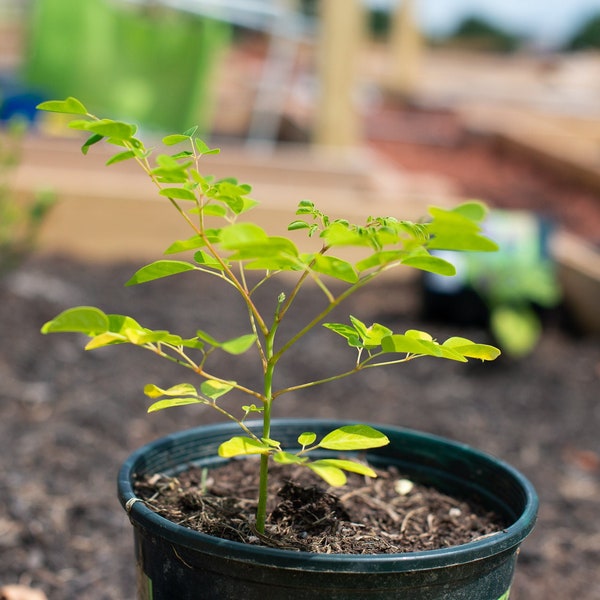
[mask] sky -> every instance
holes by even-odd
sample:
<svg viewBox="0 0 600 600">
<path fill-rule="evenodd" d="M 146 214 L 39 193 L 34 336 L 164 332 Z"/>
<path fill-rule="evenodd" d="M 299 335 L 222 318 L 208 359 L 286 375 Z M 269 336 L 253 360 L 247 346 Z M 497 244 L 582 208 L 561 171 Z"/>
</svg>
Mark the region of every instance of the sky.
<svg viewBox="0 0 600 600">
<path fill-rule="evenodd" d="M 475 14 L 517 33 L 521 33 L 533 38 L 538 44 L 548 46 L 559 44 L 569 38 L 579 25 L 591 15 L 600 13 L 600 0 L 416 0 L 419 20 L 425 31 L 430 34 L 441 35 L 451 32 L 464 17 Z M 394 0 L 366 0 L 373 5 L 387 5 L 394 4 Z"/>
</svg>

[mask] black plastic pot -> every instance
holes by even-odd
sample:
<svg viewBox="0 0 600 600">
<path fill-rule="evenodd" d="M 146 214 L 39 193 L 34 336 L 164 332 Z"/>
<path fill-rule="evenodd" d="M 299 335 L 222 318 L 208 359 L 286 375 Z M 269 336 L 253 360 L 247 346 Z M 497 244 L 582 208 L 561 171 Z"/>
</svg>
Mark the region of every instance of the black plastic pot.
<svg viewBox="0 0 600 600">
<path fill-rule="evenodd" d="M 133 524 L 136 545 L 139 599 L 168 600 L 208 599 L 273 600 L 409 599 L 414 600 L 507 600 L 512 580 L 519 546 L 534 526 L 538 501 L 532 485 L 517 471 L 501 461 L 466 446 L 433 436 L 399 428 L 375 426 L 392 441 L 388 446 L 367 452 L 369 461 L 374 466 L 396 465 L 401 472 L 456 496 L 473 498 L 504 516 L 510 525 L 501 532 L 467 544 L 439 550 L 387 555 L 326 555 L 267 548 L 228 541 L 192 531 L 158 516 L 136 498 L 132 486 L 136 476 L 151 473 L 176 473 L 192 464 L 213 466 L 223 461 L 216 455 L 219 444 L 239 432 L 236 423 L 196 428 L 162 438 L 136 451 L 124 464 L 118 477 L 119 497 Z M 272 437 L 292 448 L 299 433 L 309 430 L 321 435 L 347 423 L 338 421 L 286 420 L 273 422 Z"/>
</svg>

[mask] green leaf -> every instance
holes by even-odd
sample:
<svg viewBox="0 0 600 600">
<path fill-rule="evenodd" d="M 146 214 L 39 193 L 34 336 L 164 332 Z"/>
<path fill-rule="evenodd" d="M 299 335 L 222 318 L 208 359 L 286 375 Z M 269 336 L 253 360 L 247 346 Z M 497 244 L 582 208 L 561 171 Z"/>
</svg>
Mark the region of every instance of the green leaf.
<svg viewBox="0 0 600 600">
<path fill-rule="evenodd" d="M 203 247 L 205 243 L 202 237 L 198 235 L 195 235 L 185 240 L 178 240 L 173 243 L 165 250 L 165 254 L 173 254 Z"/>
<path fill-rule="evenodd" d="M 204 141 L 198 138 L 195 138 L 194 142 L 197 150 L 200 155 L 220 154 L 220 149 L 216 148 L 211 149 Z"/>
<path fill-rule="evenodd" d="M 335 487 L 340 487 L 346 484 L 347 478 L 344 472 L 340 468 L 322 461 L 316 461 L 305 464 L 309 468 L 324 480 L 328 485 Z"/>
<path fill-rule="evenodd" d="M 358 275 L 353 266 L 348 262 L 334 257 L 318 254 L 315 256 L 310 254 L 306 263 L 312 263 L 311 268 L 315 271 L 349 283 L 356 283 L 358 280 Z"/>
<path fill-rule="evenodd" d="M 182 163 L 170 156 L 166 154 L 161 154 L 156 157 L 156 163 L 161 169 L 177 171 L 189 167 L 194 163 L 191 161 L 187 161 Z"/>
<path fill-rule="evenodd" d="M 246 201 L 254 203 L 256 202 L 245 198 L 251 190 L 250 186 L 238 183 L 236 180 L 228 179 L 217 181 L 206 193 L 207 196 L 228 206 L 234 214 L 238 215 L 247 210 Z"/>
<path fill-rule="evenodd" d="M 341 221 L 335 221 L 321 234 L 322 236 L 330 246 L 371 246 L 372 244 L 371 240 L 368 236 L 354 228 L 351 228 L 348 223 Z"/>
<path fill-rule="evenodd" d="M 183 150 L 181 151 L 176 153 L 171 156 L 175 159 L 188 158 L 194 155 L 192 152 L 187 150 Z"/>
<path fill-rule="evenodd" d="M 175 346 L 183 345 L 183 341 L 181 337 L 164 330 L 152 330 L 144 328 L 128 328 L 123 333 L 129 342 L 135 345 L 142 346 L 148 344 L 163 343 Z"/>
<path fill-rule="evenodd" d="M 156 177 L 157 181 L 163 184 L 185 184 L 188 180 L 184 167 L 179 171 L 170 170 L 170 169 L 155 168 L 150 172 Z"/>
<path fill-rule="evenodd" d="M 81 148 L 83 155 L 87 155 L 88 152 L 90 147 L 95 144 L 99 142 L 103 139 L 103 136 L 98 134 L 92 134 L 86 141 L 82 146 Z"/>
<path fill-rule="evenodd" d="M 127 150 L 116 154 L 111 157 L 106 163 L 107 166 L 121 162 L 135 157 L 136 156 L 135 152 L 131 150 Z"/>
<path fill-rule="evenodd" d="M 269 454 L 271 450 L 271 446 L 268 444 L 249 437 L 241 436 L 236 436 L 225 442 L 220 445 L 218 451 L 219 456 L 227 458 L 244 455 Z"/>
<path fill-rule="evenodd" d="M 426 225 L 431 238 L 427 244 L 428 249 L 439 249 L 461 251 L 494 251 L 498 250 L 497 244 L 480 233 L 481 229 L 478 223 L 467 216 L 471 210 L 464 209 L 465 214 L 455 210 L 448 210 L 436 207 L 430 207 L 429 212 L 434 220 Z"/>
<path fill-rule="evenodd" d="M 486 217 L 488 210 L 485 204 L 479 201 L 470 201 L 461 204 L 453 208 L 452 211 L 460 214 L 475 222 L 480 222 Z"/>
<path fill-rule="evenodd" d="M 344 426 L 333 431 L 326 435 L 318 444 L 319 447 L 331 450 L 360 450 L 384 446 L 389 443 L 389 439 L 384 434 L 369 426 L 360 424 Z"/>
<path fill-rule="evenodd" d="M 73 97 L 69 97 L 64 100 L 52 100 L 43 102 L 37 105 L 38 110 L 68 114 L 73 114 L 86 115 L 88 112 L 84 105 L 80 101 Z"/>
<path fill-rule="evenodd" d="M 234 338 L 220 344 L 220 348 L 226 352 L 233 355 L 239 355 L 244 353 L 251 348 L 257 339 L 255 334 L 246 334 L 241 336 Z"/>
<path fill-rule="evenodd" d="M 185 170 L 193 164 L 190 160 L 183 163 L 179 162 L 169 155 L 161 154 L 156 157 L 156 162 L 158 166 L 152 169 L 151 173 L 157 177 L 162 183 L 184 183 L 189 181 Z"/>
<path fill-rule="evenodd" d="M 111 345 L 118 344 L 126 343 L 130 340 L 123 334 L 110 331 L 108 331 L 93 337 L 88 343 L 85 347 L 86 350 L 91 350 Z"/>
<path fill-rule="evenodd" d="M 281 451 L 273 454 L 274 461 L 280 464 L 304 464 L 309 460 L 305 457 L 302 457 L 286 452 Z"/>
<path fill-rule="evenodd" d="M 224 395 L 230 391 L 234 388 L 235 382 L 225 382 L 211 379 L 204 381 L 201 385 L 201 390 L 202 394 L 213 400 L 215 400 Z"/>
<path fill-rule="evenodd" d="M 194 254 L 194 258 L 195 262 L 206 267 L 212 268 L 214 269 L 223 270 L 223 266 L 216 258 L 209 254 L 203 251 L 199 251 Z M 225 260 L 224 261 L 225 264 L 229 264 L 229 261 Z"/>
<path fill-rule="evenodd" d="M 361 339 L 362 343 L 361 345 L 366 348 L 375 348 L 381 345 L 382 339 L 394 333 L 388 328 L 382 325 L 375 323 L 368 327 L 363 322 L 351 315 L 350 318 L 351 322 Z"/>
<path fill-rule="evenodd" d="M 398 333 L 396 333 L 385 338 L 381 342 L 381 347 L 384 352 L 394 352 L 410 354 L 431 354 L 430 347 L 426 346 L 420 340 Z"/>
<path fill-rule="evenodd" d="M 144 388 L 144 394 L 151 398 L 158 398 L 162 396 L 192 396 L 197 397 L 197 390 L 192 384 L 186 383 L 181 383 L 167 389 L 163 389 L 153 384 L 147 384 Z"/>
<path fill-rule="evenodd" d="M 300 445 L 304 447 L 313 444 L 316 439 L 316 434 L 313 432 L 304 432 L 299 436 L 297 441 Z"/>
<path fill-rule="evenodd" d="M 339 323 L 324 323 L 323 326 L 332 331 L 345 338 L 351 347 L 361 347 L 362 343 L 359 335 L 355 328 L 351 327 L 350 325 Z"/>
<path fill-rule="evenodd" d="M 347 471 L 374 478 L 377 478 L 377 473 L 372 469 L 366 465 L 351 460 L 339 459 L 321 459 L 310 464 L 329 465 Z"/>
<path fill-rule="evenodd" d="M 95 336 L 91 340 L 85 347 L 86 351 L 110 345 L 130 342 L 138 345 L 138 339 L 143 336 L 147 335 L 147 331 L 132 318 L 127 316 L 111 314 L 107 315 L 108 319 L 108 327 L 106 331 Z"/>
<path fill-rule="evenodd" d="M 215 204 L 206 204 L 202 209 L 202 213 L 207 216 L 221 217 L 225 217 L 227 214 L 227 207 Z"/>
<path fill-rule="evenodd" d="M 198 130 L 200 126 L 196 125 L 192 127 L 185 131 L 184 131 L 183 135 L 190 138 L 194 136 Z"/>
<path fill-rule="evenodd" d="M 177 187 L 170 187 L 168 188 L 164 188 L 159 191 L 159 194 L 166 197 L 175 199 L 196 201 L 196 195 L 192 191 L 185 188 Z"/>
<path fill-rule="evenodd" d="M 220 342 L 210 335 L 204 331 L 198 330 L 196 333 L 199 339 L 200 339 L 214 347 L 220 347 Z"/>
<path fill-rule="evenodd" d="M 180 273 L 198 269 L 194 265 L 188 262 L 168 260 L 159 260 L 143 267 L 135 273 L 125 285 L 128 286 L 135 285 L 159 279 Z"/>
<path fill-rule="evenodd" d="M 350 315 L 350 320 L 353 327 L 358 334 L 361 340 L 364 340 L 368 335 L 368 326 L 363 322 L 354 316 Z"/>
<path fill-rule="evenodd" d="M 91 336 L 106 332 L 109 326 L 109 318 L 104 312 L 97 308 L 86 306 L 82 306 L 68 309 L 61 313 L 53 319 L 44 324 L 41 329 L 43 334 L 58 332 L 75 332 L 84 333 Z"/>
<path fill-rule="evenodd" d="M 388 328 L 380 324 L 375 323 L 370 326 L 366 326 L 362 321 L 351 315 L 350 318 L 352 326 L 336 323 L 325 323 L 324 326 L 347 339 L 349 345 L 353 347 L 371 349 L 380 346 L 383 338 L 391 335 L 392 331 Z"/>
<path fill-rule="evenodd" d="M 245 266 L 249 269 L 265 269 L 269 270 L 288 269 L 298 269 L 299 253 L 297 247 L 287 238 L 275 236 L 269 237 L 261 227 L 250 223 L 241 223 L 222 228 L 220 235 L 220 241 L 223 248 L 234 252 L 228 259 L 239 261 L 253 261 Z"/>
<path fill-rule="evenodd" d="M 178 407 L 187 405 L 196 404 L 206 404 L 206 402 L 200 399 L 191 397 L 182 397 L 180 398 L 171 398 L 158 401 L 152 404 L 147 410 L 148 413 L 156 412 L 168 408 Z"/>
<path fill-rule="evenodd" d="M 189 141 L 189 136 L 185 135 L 178 134 L 174 134 L 163 137 L 162 141 L 164 145 L 170 146 L 178 144 L 184 142 Z"/>
<path fill-rule="evenodd" d="M 268 445 L 272 448 L 280 448 L 281 444 L 276 440 L 270 438 L 264 437 L 260 439 L 262 440 L 261 441 Z"/>
<path fill-rule="evenodd" d="M 95 121 L 84 121 L 80 120 L 70 122 L 69 127 L 76 129 L 81 129 L 92 132 L 101 136 L 121 141 L 126 140 L 130 140 L 136 132 L 136 128 L 134 125 L 109 119 L 103 119 Z"/>
<path fill-rule="evenodd" d="M 303 214 L 312 214 L 315 210 L 315 206 L 313 202 L 309 200 L 302 200 L 298 203 L 298 207 L 296 211 L 296 215 Z"/>
<path fill-rule="evenodd" d="M 428 244 L 429 249 L 478 252 L 494 252 L 499 249 L 498 245 L 491 240 L 481 235 L 456 232 L 440 232 L 435 234 L 432 239 Z"/>
<path fill-rule="evenodd" d="M 456 269 L 451 263 L 439 257 L 428 255 L 426 256 L 410 256 L 402 260 L 402 264 L 410 267 L 444 276 L 452 276 L 456 275 Z"/>
<path fill-rule="evenodd" d="M 360 272 L 373 268 L 388 265 L 400 261 L 407 256 L 406 251 L 398 250 L 388 250 L 386 251 L 376 252 L 364 259 L 363 259 L 356 263 L 355 267 L 359 273 Z"/>
<path fill-rule="evenodd" d="M 420 339 L 410 335 L 402 334 L 393 334 L 382 339 L 382 350 L 387 353 L 403 353 L 417 355 L 425 355 L 441 357 L 443 353 L 438 344 L 424 339 Z"/>
<path fill-rule="evenodd" d="M 204 343 L 197 338 L 191 338 L 187 339 L 181 339 L 181 340 L 179 345 L 186 348 L 191 348 L 201 350 L 204 348 Z"/>
<path fill-rule="evenodd" d="M 404 335 L 398 334 L 393 334 L 382 339 L 382 350 L 387 353 L 401 353 L 430 356 L 463 362 L 467 362 L 467 358 L 478 358 L 482 360 L 494 360 L 500 353 L 498 349 L 484 344 L 477 344 L 465 338 L 457 337 L 450 338 L 442 344 L 436 343 L 428 333 L 409 329 Z"/>
<path fill-rule="evenodd" d="M 405 335 L 408 337 L 415 339 L 431 342 L 433 341 L 433 337 L 428 333 L 423 331 L 410 329 L 412 330 L 406 330 Z"/>
<path fill-rule="evenodd" d="M 311 227 L 309 224 L 304 221 L 300 220 L 295 220 L 288 225 L 288 231 L 292 231 L 306 229 L 310 229 Z"/>
<path fill-rule="evenodd" d="M 440 358 L 444 358 L 461 362 L 467 362 L 467 360 L 463 355 L 452 348 L 447 346 L 443 346 L 433 341 L 408 335 L 395 334 L 382 339 L 382 350 L 387 353 L 404 353 L 419 356 L 430 356 Z"/>
<path fill-rule="evenodd" d="M 220 236 L 221 245 L 226 249 L 231 250 L 236 250 L 247 245 L 259 244 L 268 241 L 268 236 L 264 229 L 257 225 L 252 223 L 238 223 L 221 229 Z"/>
<path fill-rule="evenodd" d="M 452 337 L 444 342 L 443 347 L 448 347 L 465 357 L 491 361 L 496 359 L 501 353 L 499 349 L 491 345 L 475 343 L 465 338 L 459 337 Z"/>
</svg>

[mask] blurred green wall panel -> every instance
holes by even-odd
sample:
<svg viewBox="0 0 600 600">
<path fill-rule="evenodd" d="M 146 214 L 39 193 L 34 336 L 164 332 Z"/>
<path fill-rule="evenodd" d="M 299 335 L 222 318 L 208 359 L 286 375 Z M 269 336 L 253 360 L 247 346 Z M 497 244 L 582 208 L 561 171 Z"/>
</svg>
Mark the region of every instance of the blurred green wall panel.
<svg viewBox="0 0 600 600">
<path fill-rule="evenodd" d="M 27 54 L 23 74 L 26 81 L 50 97 L 76 96 L 95 111 L 138 122 L 149 128 L 172 131 L 183 130 L 198 124 L 206 131 L 210 124 L 211 110 L 211 88 L 219 55 L 230 40 L 230 29 L 228 25 L 155 5 L 143 8 L 129 6 L 109 0 L 37 0 L 32 9 L 29 26 Z"/>
</svg>

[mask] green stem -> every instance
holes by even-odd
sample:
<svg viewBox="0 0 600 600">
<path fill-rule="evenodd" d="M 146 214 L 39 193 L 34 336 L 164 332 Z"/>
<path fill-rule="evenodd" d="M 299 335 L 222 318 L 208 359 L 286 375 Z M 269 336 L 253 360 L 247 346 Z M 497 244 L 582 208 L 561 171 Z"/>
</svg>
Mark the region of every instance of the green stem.
<svg viewBox="0 0 600 600">
<path fill-rule="evenodd" d="M 273 378 L 275 367 L 277 360 L 274 356 L 274 340 L 279 321 L 278 314 L 281 303 L 280 303 L 276 312 L 274 322 L 265 339 L 265 354 L 267 359 L 264 377 L 264 401 L 263 424 L 263 438 L 270 439 L 271 419 L 271 414 L 273 395 Z M 269 464 L 270 454 L 262 454 L 260 460 L 259 483 L 259 490 L 258 503 L 256 513 L 256 528 L 259 533 L 264 534 L 265 530 L 268 489 Z"/>
<path fill-rule="evenodd" d="M 266 513 L 268 493 L 268 481 L 269 459 L 269 454 L 262 454 L 260 458 L 259 485 L 259 494 L 256 515 L 256 530 L 261 534 L 265 534 Z"/>
<path fill-rule="evenodd" d="M 332 376 L 281 389 L 273 393 L 273 399 L 290 392 L 317 386 L 342 379 L 357 373 L 362 370 L 377 367 L 394 365 L 404 363 L 414 359 L 422 357 L 424 355 L 408 355 L 401 358 L 377 363 L 370 363 L 369 361 L 382 355 L 378 354 L 373 356 L 358 364 L 352 369 Z"/>
<path fill-rule="evenodd" d="M 256 512 L 256 528 L 259 533 L 264 534 L 265 530 L 268 490 L 269 462 L 270 458 L 270 454 L 262 454 L 260 458 L 259 483 L 259 487 L 258 502 Z M 271 412 L 271 399 L 264 404 L 263 421 L 263 438 L 270 438 Z"/>
</svg>

